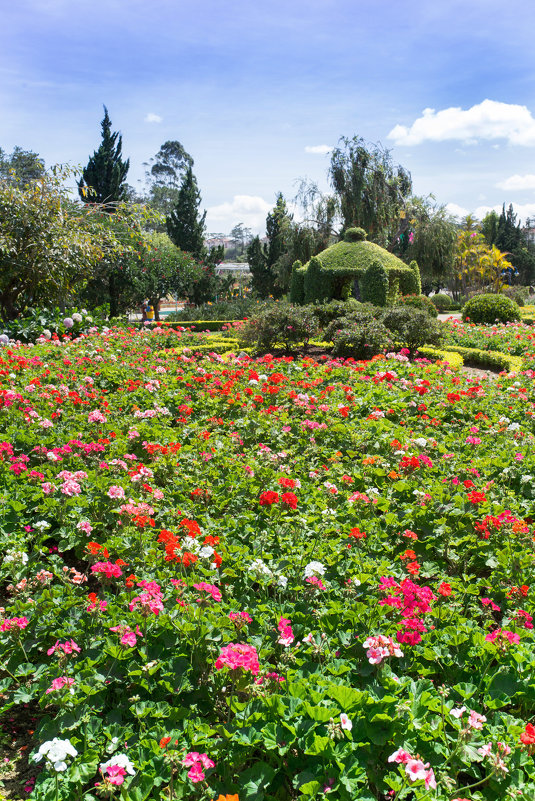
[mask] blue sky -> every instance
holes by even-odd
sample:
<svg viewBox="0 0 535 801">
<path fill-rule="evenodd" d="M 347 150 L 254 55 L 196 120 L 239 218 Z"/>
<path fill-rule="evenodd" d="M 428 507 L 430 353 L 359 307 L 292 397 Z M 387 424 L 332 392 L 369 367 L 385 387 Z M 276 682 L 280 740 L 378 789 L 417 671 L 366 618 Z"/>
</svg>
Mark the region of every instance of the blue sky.
<svg viewBox="0 0 535 801">
<path fill-rule="evenodd" d="M 313 152 L 335 146 L 340 136 L 358 135 L 391 148 L 393 159 L 411 171 L 416 194 L 429 194 L 461 214 L 513 202 L 522 217 L 535 213 L 535 54 L 531 40 L 535 26 L 535 4 L 517 0 L 444 0 L 306 0 L 226 0 L 3 0 L 0 39 L 0 147 L 9 152 L 16 145 L 39 152 L 50 163 L 84 164 L 99 142 L 103 103 L 107 105 L 113 125 L 123 136 L 123 151 L 132 160 L 128 181 L 135 186 L 144 175 L 143 165 L 167 139 L 178 139 L 192 155 L 210 231 L 228 231 L 238 221 L 260 231 L 278 190 L 288 198 L 295 196 L 297 178 L 307 177 L 327 189 L 328 153 Z"/>
</svg>

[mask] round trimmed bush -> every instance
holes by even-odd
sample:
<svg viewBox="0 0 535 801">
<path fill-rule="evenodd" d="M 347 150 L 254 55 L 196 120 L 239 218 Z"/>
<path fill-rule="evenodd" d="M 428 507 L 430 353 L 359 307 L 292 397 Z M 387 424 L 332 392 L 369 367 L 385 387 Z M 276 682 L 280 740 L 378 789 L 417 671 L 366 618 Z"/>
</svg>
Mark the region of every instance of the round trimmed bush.
<svg viewBox="0 0 535 801">
<path fill-rule="evenodd" d="M 433 295 L 430 299 L 433 304 L 438 310 L 440 312 L 442 312 L 450 310 L 454 304 L 452 299 L 450 296 L 443 293 L 438 293 Z"/>
<path fill-rule="evenodd" d="M 346 230 L 344 236 L 344 240 L 350 242 L 364 241 L 367 237 L 365 230 L 359 227 L 354 227 Z"/>
<path fill-rule="evenodd" d="M 351 357 L 361 360 L 369 359 L 378 354 L 387 352 L 393 345 L 391 334 L 385 326 L 371 315 L 363 314 L 350 318 L 343 318 L 332 323 L 329 327 L 329 335 L 326 334 L 326 341 L 333 341 L 333 355 Z"/>
<path fill-rule="evenodd" d="M 476 323 L 493 324 L 497 322 L 503 323 L 519 321 L 521 317 L 519 306 L 512 300 L 501 294 L 483 294 L 475 296 L 466 303 L 462 310 L 462 320 Z"/>
<path fill-rule="evenodd" d="M 431 317 L 437 317 L 438 313 L 438 309 L 428 297 L 424 295 L 405 295 L 399 299 L 400 305 L 407 306 L 426 312 Z"/>
<path fill-rule="evenodd" d="M 391 331 L 396 340 L 398 345 L 404 345 L 410 350 L 411 354 L 415 352 L 417 348 L 423 345 L 439 345 L 441 340 L 441 324 L 435 318 L 431 318 L 426 312 L 409 307 L 398 306 L 386 311 L 382 318 L 383 323 L 387 329 Z"/>
</svg>

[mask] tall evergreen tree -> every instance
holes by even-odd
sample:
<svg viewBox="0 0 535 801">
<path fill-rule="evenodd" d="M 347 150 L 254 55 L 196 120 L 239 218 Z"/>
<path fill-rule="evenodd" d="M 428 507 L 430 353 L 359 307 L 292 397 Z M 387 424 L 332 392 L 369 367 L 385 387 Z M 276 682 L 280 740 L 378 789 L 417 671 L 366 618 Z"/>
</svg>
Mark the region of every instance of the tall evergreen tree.
<svg viewBox="0 0 535 801">
<path fill-rule="evenodd" d="M 111 123 L 106 106 L 104 106 L 105 115 L 101 123 L 102 133 L 102 140 L 100 146 L 90 158 L 87 165 L 83 171 L 82 177 L 78 183 L 80 198 L 87 203 L 108 204 L 126 200 L 127 192 L 126 175 L 128 171 L 130 162 L 122 160 L 122 136 L 117 132 L 112 132 Z"/>
<path fill-rule="evenodd" d="M 168 235 L 177 247 L 186 252 L 190 253 L 197 259 L 202 259 L 205 254 L 204 239 L 206 211 L 199 216 L 199 209 L 201 198 L 196 179 L 189 165 L 181 184 L 176 205 L 167 218 L 166 223 Z"/>
</svg>

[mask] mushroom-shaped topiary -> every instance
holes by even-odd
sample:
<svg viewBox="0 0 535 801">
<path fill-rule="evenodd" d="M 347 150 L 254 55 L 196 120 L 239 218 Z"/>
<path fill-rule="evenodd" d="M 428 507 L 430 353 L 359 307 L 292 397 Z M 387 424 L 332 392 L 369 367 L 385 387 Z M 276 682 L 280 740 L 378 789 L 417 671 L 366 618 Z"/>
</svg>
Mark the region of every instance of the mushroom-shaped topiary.
<svg viewBox="0 0 535 801">
<path fill-rule="evenodd" d="M 366 240 L 367 236 L 365 230 L 359 227 L 354 227 L 346 230 L 344 237 L 344 241 L 351 242 L 356 242 Z"/>
</svg>

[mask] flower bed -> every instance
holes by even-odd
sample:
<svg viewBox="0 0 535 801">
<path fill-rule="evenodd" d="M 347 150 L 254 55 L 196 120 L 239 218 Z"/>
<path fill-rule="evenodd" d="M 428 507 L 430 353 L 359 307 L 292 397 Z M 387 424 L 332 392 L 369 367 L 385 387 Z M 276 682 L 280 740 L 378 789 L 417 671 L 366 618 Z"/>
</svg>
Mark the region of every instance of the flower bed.
<svg viewBox="0 0 535 801">
<path fill-rule="evenodd" d="M 132 799 L 308 799 L 430 799 L 527 797 L 535 781 L 533 586 L 534 413 L 531 371 L 490 381 L 465 378 L 445 365 L 411 364 L 401 355 L 364 362 L 303 358 L 198 357 L 173 351 L 168 331 L 115 331 L 0 351 L 0 478 L 3 606 L 0 618 L 2 707 L 7 716 L 28 705 L 37 720 L 27 753 L 40 771 L 30 797 L 41 800 L 116 797 Z"/>
</svg>

